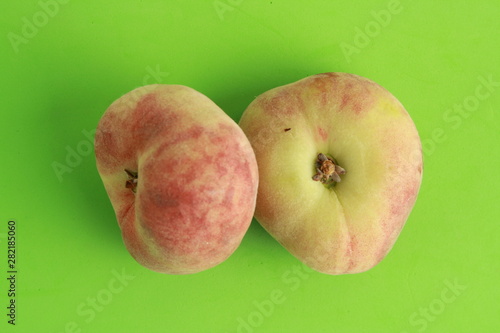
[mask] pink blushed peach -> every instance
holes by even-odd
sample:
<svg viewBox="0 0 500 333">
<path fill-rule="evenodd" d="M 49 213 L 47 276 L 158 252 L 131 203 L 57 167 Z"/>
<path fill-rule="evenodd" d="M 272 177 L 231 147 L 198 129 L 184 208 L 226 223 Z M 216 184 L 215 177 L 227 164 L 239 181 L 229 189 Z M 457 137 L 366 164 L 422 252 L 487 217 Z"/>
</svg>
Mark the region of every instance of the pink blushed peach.
<svg viewBox="0 0 500 333">
<path fill-rule="evenodd" d="M 249 226 L 254 212 L 258 182 L 257 164 L 251 145 L 238 125 L 207 97 L 188 87 L 177 85 L 152 85 L 139 88 L 126 94 L 113 103 L 103 115 L 98 125 L 95 137 L 95 151 L 98 170 L 117 217 L 126 248 L 139 263 L 147 268 L 158 272 L 172 274 L 186 274 L 199 272 L 215 266 L 227 259 L 237 248 Z"/>
</svg>

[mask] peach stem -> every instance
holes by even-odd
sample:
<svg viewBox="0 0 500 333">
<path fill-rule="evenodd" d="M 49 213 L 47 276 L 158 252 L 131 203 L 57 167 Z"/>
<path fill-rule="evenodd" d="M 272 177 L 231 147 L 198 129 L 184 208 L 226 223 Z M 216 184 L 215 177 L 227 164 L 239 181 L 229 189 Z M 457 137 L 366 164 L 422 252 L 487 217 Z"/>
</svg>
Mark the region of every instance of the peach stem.
<svg viewBox="0 0 500 333">
<path fill-rule="evenodd" d="M 334 158 L 328 156 L 322 153 L 319 153 L 315 162 L 316 174 L 311 178 L 315 181 L 319 181 L 323 184 L 328 185 L 334 185 L 341 181 L 340 175 L 345 174 L 346 170 L 337 164 Z"/>
</svg>

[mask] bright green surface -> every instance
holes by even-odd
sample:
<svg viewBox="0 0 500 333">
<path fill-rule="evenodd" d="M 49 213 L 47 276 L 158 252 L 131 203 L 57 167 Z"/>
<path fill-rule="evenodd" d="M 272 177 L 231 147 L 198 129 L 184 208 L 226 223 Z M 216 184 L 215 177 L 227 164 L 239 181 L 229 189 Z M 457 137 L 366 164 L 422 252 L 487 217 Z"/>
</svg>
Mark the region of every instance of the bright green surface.
<svg viewBox="0 0 500 333">
<path fill-rule="evenodd" d="M 1 141 L 2 175 L 0 214 L 0 332 L 44 332 L 491 332 L 499 330 L 500 220 L 499 193 L 500 11 L 499 1 L 362 1 L 253 1 L 245 0 L 197 1 L 15 1 L 1 2 L 0 44 L 2 137 Z M 303 270 L 302 266 L 254 221 L 238 251 L 220 266 L 192 276 L 169 276 L 151 272 L 136 264 L 125 250 L 113 212 L 95 168 L 95 159 L 86 133 L 93 130 L 106 107 L 123 93 L 148 82 L 187 84 L 209 96 L 236 121 L 255 95 L 312 74 L 329 71 L 351 72 L 378 81 L 401 100 L 416 123 L 424 145 L 425 161 L 424 182 L 416 205 L 395 247 L 383 262 L 365 274 L 330 276 Z M 17 327 L 6 324 L 8 300 L 6 236 L 9 218 L 17 221 Z M 58 177 L 53 167 L 55 161 L 72 170 Z M 123 273 L 130 278 L 120 283 L 115 276 Z"/>
</svg>

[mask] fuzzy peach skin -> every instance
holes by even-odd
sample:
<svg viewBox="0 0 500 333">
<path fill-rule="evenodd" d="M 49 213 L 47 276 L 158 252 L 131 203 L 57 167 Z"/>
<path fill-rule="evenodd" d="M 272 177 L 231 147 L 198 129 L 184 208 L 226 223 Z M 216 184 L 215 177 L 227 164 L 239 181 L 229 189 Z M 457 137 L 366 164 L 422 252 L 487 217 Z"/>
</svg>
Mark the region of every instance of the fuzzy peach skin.
<svg viewBox="0 0 500 333">
<path fill-rule="evenodd" d="M 178 85 L 150 85 L 133 90 L 117 100 L 109 107 L 100 120 L 95 137 L 95 149 L 97 168 L 114 209 L 126 247 L 132 256 L 142 265 L 154 271 L 171 274 L 188 274 L 202 271 L 221 263 L 233 253 L 240 243 L 251 222 L 254 211 L 258 182 L 257 164 L 251 145 L 238 125 L 207 97 L 189 87 Z M 137 175 L 137 179 L 128 174 L 125 170 Z"/>
<path fill-rule="evenodd" d="M 308 266 L 320 272 L 331 274 L 356 273 L 366 271 L 381 261 L 391 249 L 404 225 L 416 200 L 422 177 L 422 156 L 420 139 L 412 119 L 398 100 L 381 86 L 365 78 L 347 73 L 325 73 L 308 77 L 296 82 L 270 90 L 257 97 L 246 109 L 239 123 L 252 144 L 258 162 L 260 182 L 255 217 L 266 230 L 290 252 Z M 316 162 L 319 152 L 332 157 L 347 171 L 333 188 L 312 179 L 316 172 Z"/>
</svg>

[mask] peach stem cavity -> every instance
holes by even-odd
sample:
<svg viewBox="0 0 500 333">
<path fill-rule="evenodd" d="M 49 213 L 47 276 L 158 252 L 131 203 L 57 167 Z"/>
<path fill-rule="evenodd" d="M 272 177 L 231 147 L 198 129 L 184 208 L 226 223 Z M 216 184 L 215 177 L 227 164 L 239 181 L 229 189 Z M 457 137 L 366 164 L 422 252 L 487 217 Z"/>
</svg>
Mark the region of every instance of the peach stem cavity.
<svg viewBox="0 0 500 333">
<path fill-rule="evenodd" d="M 125 169 L 126 174 L 127 172 L 128 179 L 125 184 L 125 187 L 131 189 L 133 193 L 136 193 L 136 189 L 138 182 L 138 172 L 131 171 L 127 169 Z"/>
<path fill-rule="evenodd" d="M 342 181 L 340 175 L 346 174 L 346 170 L 339 165 L 334 158 L 326 155 L 322 153 L 319 153 L 315 162 L 316 174 L 311 178 L 315 181 L 318 181 L 328 187 L 337 185 L 335 184 Z"/>
</svg>

